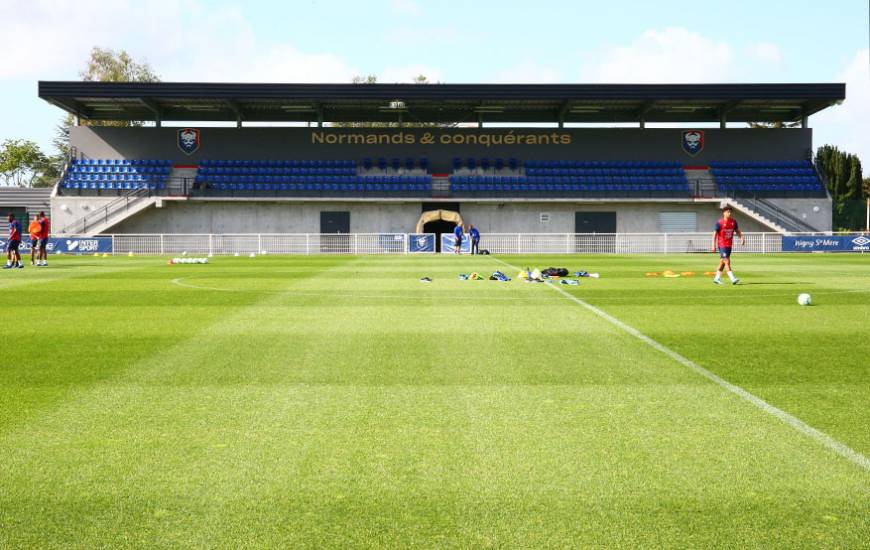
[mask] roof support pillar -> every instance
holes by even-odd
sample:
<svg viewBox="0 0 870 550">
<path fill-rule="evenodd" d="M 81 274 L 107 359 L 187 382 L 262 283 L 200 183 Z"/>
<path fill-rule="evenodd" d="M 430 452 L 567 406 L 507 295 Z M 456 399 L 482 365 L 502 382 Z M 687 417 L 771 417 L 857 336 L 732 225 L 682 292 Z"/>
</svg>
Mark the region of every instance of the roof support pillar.
<svg viewBox="0 0 870 550">
<path fill-rule="evenodd" d="M 483 113 L 478 113 L 478 128 L 482 128 L 483 126 Z"/>
<path fill-rule="evenodd" d="M 808 128 L 808 116 L 806 112 L 802 112 L 802 114 L 800 122 L 800 127 L 803 128 Z"/>
<path fill-rule="evenodd" d="M 727 114 L 723 111 L 720 115 L 720 129 L 725 129 L 727 125 Z"/>
<path fill-rule="evenodd" d="M 318 104 L 317 111 L 317 127 L 322 129 L 323 125 L 324 117 L 323 113 L 323 109 Z"/>
<path fill-rule="evenodd" d="M 645 129 L 646 122 L 645 117 L 641 116 L 639 120 L 639 128 L 641 129 Z"/>
</svg>

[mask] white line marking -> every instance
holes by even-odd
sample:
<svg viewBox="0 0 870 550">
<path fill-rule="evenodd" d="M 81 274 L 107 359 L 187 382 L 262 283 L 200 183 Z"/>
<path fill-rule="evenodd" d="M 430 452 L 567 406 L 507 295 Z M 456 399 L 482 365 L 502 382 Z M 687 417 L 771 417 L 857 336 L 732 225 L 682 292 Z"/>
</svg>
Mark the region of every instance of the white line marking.
<svg viewBox="0 0 870 550">
<path fill-rule="evenodd" d="M 867 457 L 819 430 L 807 424 L 796 417 L 770 404 L 740 387 L 729 382 L 678 353 L 670 349 L 623 322 L 600 309 L 580 299 L 557 286 L 547 283 L 549 287 L 627 333 L 637 338 L 651 347 L 673 359 L 677 362 L 748 402 L 763 411 L 777 418 L 799 432 L 823 445 L 834 452 L 870 472 L 870 461 Z M 492 258 L 500 263 L 513 269 L 520 269 L 497 258 Z"/>
</svg>

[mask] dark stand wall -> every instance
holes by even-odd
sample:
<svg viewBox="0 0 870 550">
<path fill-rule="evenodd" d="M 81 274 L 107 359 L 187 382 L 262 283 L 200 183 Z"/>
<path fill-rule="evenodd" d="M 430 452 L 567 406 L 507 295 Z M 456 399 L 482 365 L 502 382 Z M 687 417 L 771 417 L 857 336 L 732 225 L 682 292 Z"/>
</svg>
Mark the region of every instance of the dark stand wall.
<svg viewBox="0 0 870 550">
<path fill-rule="evenodd" d="M 366 157 L 413 158 L 428 157 L 432 172 L 450 172 L 453 157 L 472 158 L 535 160 L 583 159 L 592 160 L 675 160 L 687 165 L 703 165 L 712 160 L 777 160 L 809 158 L 812 147 L 812 129 L 705 129 L 705 147 L 694 158 L 682 150 L 682 129 L 593 128 L 571 129 L 541 128 L 492 128 L 402 129 L 266 128 L 202 128 L 200 149 L 188 156 L 178 147 L 178 128 L 115 128 L 82 126 L 72 129 L 71 142 L 81 156 L 89 158 L 152 158 L 169 159 L 178 164 L 196 164 L 205 159 L 241 159 L 264 160 L 291 159 L 351 159 L 359 161 Z M 379 144 L 327 143 L 345 140 L 366 141 L 381 140 Z M 528 145 L 527 140 L 540 142 Z"/>
</svg>

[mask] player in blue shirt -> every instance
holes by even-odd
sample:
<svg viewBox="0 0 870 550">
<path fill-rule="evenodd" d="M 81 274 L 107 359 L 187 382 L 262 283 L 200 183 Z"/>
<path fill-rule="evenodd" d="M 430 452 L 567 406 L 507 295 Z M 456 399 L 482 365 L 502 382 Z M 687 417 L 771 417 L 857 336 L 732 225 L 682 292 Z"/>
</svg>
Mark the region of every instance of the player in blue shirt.
<svg viewBox="0 0 870 550">
<path fill-rule="evenodd" d="M 3 269 L 8 269 L 15 268 L 24 269 L 19 252 L 19 248 L 21 237 L 21 226 L 20 222 L 16 220 L 14 215 L 10 213 L 8 216 L 9 228 L 8 240 L 6 246 L 7 262 Z"/>
<path fill-rule="evenodd" d="M 456 227 L 454 229 L 454 254 L 461 254 L 461 248 L 463 237 L 463 228 L 461 223 L 457 223 Z"/>
<path fill-rule="evenodd" d="M 471 225 L 469 231 L 471 242 L 471 255 L 480 254 L 479 248 L 480 234 L 477 228 Z"/>
</svg>

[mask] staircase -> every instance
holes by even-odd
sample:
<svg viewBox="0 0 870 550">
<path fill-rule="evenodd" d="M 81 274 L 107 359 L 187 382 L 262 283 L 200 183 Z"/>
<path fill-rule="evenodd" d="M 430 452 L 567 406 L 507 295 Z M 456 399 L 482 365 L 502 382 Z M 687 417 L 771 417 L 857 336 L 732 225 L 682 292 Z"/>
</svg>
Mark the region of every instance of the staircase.
<svg viewBox="0 0 870 550">
<path fill-rule="evenodd" d="M 717 196 L 718 190 L 712 175 L 708 169 L 701 169 L 687 168 L 684 171 L 691 190 L 695 197 L 704 198 L 711 198 Z"/>
<path fill-rule="evenodd" d="M 778 208 L 770 202 L 760 198 L 752 199 L 743 199 L 727 198 L 726 202 L 730 204 L 736 209 L 775 230 L 780 233 L 805 232 L 816 232 L 816 229 L 792 215 Z"/>
<path fill-rule="evenodd" d="M 148 189 L 139 189 L 126 194 L 106 205 L 60 229 L 57 233 L 71 235 L 81 235 L 92 236 L 103 232 L 114 225 L 135 214 L 155 204 L 161 197 L 150 195 Z"/>
<path fill-rule="evenodd" d="M 194 183 L 197 171 L 197 168 L 176 168 L 174 167 L 170 173 L 167 185 L 167 194 L 175 196 L 188 195 Z"/>
<path fill-rule="evenodd" d="M 450 189 L 450 182 L 448 176 L 438 174 L 440 175 L 433 175 L 432 180 L 432 198 L 446 198 L 451 196 Z"/>
</svg>

